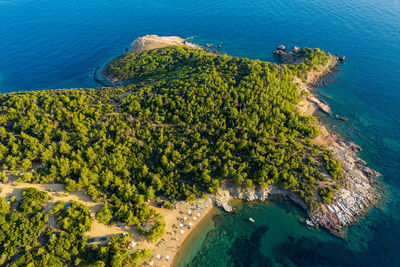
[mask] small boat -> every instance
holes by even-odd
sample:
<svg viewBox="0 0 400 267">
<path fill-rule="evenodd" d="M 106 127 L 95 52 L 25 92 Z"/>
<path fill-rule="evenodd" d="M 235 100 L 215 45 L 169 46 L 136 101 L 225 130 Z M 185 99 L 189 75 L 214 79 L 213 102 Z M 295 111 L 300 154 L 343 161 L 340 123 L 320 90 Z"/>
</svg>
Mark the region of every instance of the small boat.
<svg viewBox="0 0 400 267">
<path fill-rule="evenodd" d="M 250 217 L 249 220 L 249 221 L 254 222 L 256 221 L 254 219 Z"/>
</svg>

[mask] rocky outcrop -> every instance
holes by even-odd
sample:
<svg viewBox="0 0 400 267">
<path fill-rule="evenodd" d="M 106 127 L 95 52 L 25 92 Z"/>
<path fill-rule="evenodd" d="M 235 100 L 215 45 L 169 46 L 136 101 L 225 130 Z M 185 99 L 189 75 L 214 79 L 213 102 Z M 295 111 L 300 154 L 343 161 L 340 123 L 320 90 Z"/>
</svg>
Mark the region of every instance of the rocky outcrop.
<svg viewBox="0 0 400 267">
<path fill-rule="evenodd" d="M 277 51 L 286 51 L 286 47 L 284 45 L 280 45 L 277 47 Z"/>
<path fill-rule="evenodd" d="M 171 45 L 186 46 L 192 48 L 202 49 L 202 47 L 196 44 L 191 43 L 187 42 L 188 38 L 184 39 L 180 37 L 176 36 L 165 36 L 149 35 L 145 35 L 147 36 L 140 37 L 135 40 L 131 45 L 129 52 L 142 52 L 148 50 L 163 48 Z"/>
<path fill-rule="evenodd" d="M 329 229 L 339 230 L 341 227 L 349 225 L 355 222 L 359 216 L 363 215 L 368 208 L 380 198 L 371 183 L 370 179 L 379 176 L 379 173 L 365 166 L 365 162 L 356 156 L 355 147 L 353 143 L 344 141 L 337 135 L 332 135 L 333 142 L 328 148 L 342 164 L 343 176 L 345 183 L 345 187 L 339 190 L 335 195 L 331 204 L 321 204 L 317 211 L 314 212 L 310 215 L 313 222 Z"/>
<path fill-rule="evenodd" d="M 333 230 L 338 230 L 357 221 L 357 218 L 363 215 L 367 209 L 372 204 L 376 202 L 379 196 L 371 183 L 371 179 L 377 178 L 380 174 L 366 166 L 366 162 L 356 156 L 356 152 L 361 151 L 361 147 L 351 142 L 344 141 L 339 135 L 327 129 L 324 125 L 320 124 L 321 134 L 320 138 L 328 148 L 340 162 L 342 166 L 344 185 L 339 191 L 335 193 L 334 198 L 331 204 L 320 204 L 318 208 L 314 211 L 309 213 L 310 218 L 314 224 Z M 300 83 L 300 89 L 308 92 L 309 96 L 305 97 L 307 102 L 314 103 L 319 109 L 328 114 L 332 113 L 331 112 L 328 104 L 317 97 L 313 92 L 312 87 L 323 77 L 335 71 L 338 64 L 339 57 L 332 56 L 326 66 L 321 66 L 318 71 L 311 71 L 308 75 L 306 83 L 304 83 L 298 79 L 295 81 Z"/>
<path fill-rule="evenodd" d="M 340 136 L 329 130 L 321 123 L 322 139 L 324 143 L 342 165 L 343 177 L 344 182 L 342 188 L 336 192 L 331 203 L 329 204 L 320 203 L 315 210 L 310 211 L 307 206 L 295 193 L 283 190 L 276 185 L 261 189 L 257 188 L 247 189 L 224 184 L 212 198 L 215 205 L 222 207 L 226 212 L 232 212 L 232 207 L 228 201 L 232 199 L 239 199 L 249 201 L 259 200 L 264 202 L 271 195 L 280 195 L 286 197 L 304 209 L 308 213 L 310 220 L 308 220 L 307 225 L 314 226 L 320 226 L 330 230 L 339 230 L 343 227 L 347 226 L 356 222 L 358 218 L 364 214 L 369 207 L 380 198 L 370 181 L 381 174 L 367 167 L 365 161 L 357 157 L 356 153 L 362 149 L 359 146 L 351 142 L 344 141 Z M 328 104 L 317 97 L 312 91 L 312 86 L 317 83 L 320 78 L 336 70 L 339 58 L 331 56 L 329 63 L 325 66 L 321 66 L 318 71 L 311 71 L 305 83 L 296 78 L 295 82 L 300 82 L 300 88 L 309 92 L 309 96 L 304 98 L 308 101 L 314 104 L 325 113 L 332 114 Z M 288 52 L 285 47 L 280 47 L 273 53 L 279 57 L 282 63 L 296 61 L 296 52 L 300 50 L 295 48 L 293 52 Z"/>
<path fill-rule="evenodd" d="M 356 222 L 358 218 L 364 214 L 369 207 L 379 199 L 379 196 L 371 183 L 371 179 L 380 175 L 379 173 L 367 167 L 366 162 L 356 156 L 357 147 L 354 143 L 343 141 L 337 134 L 331 133 L 334 142 L 327 147 L 335 156 L 335 158 L 341 162 L 345 184 L 335 195 L 331 204 L 320 203 L 316 210 L 311 212 L 306 205 L 295 193 L 281 189 L 275 184 L 265 188 L 254 187 L 249 189 L 232 185 L 225 183 L 219 188 L 218 192 L 211 197 L 215 206 L 219 206 L 227 212 L 234 211 L 229 200 L 236 199 L 247 201 L 266 201 L 269 196 L 276 195 L 286 197 L 306 211 L 311 219 L 308 225 L 320 226 L 330 230 L 335 230 L 339 231 L 343 227 L 347 226 Z"/>
<path fill-rule="evenodd" d="M 247 201 L 266 201 L 270 195 L 277 195 L 286 196 L 286 192 L 278 187 L 277 185 L 272 185 L 268 187 L 263 188 L 257 187 L 249 188 L 245 188 L 232 185 L 228 185 L 227 183 L 223 183 L 223 184 L 219 189 L 217 193 L 212 196 L 213 204 L 222 208 L 227 212 L 232 212 L 233 210 L 231 205 L 229 201 L 233 199 L 237 199 Z"/>
<path fill-rule="evenodd" d="M 330 108 L 329 105 L 321 101 L 321 100 L 314 96 L 309 96 L 311 97 L 307 97 L 307 100 L 316 104 L 320 110 L 330 115 L 332 113 Z"/>
<path fill-rule="evenodd" d="M 295 64 L 304 60 L 304 55 L 300 56 L 299 52 L 301 51 L 300 47 L 295 46 L 293 49 L 293 51 L 288 51 L 284 45 L 281 45 L 277 47 L 277 48 L 273 53 L 277 61 L 284 64 Z"/>
</svg>

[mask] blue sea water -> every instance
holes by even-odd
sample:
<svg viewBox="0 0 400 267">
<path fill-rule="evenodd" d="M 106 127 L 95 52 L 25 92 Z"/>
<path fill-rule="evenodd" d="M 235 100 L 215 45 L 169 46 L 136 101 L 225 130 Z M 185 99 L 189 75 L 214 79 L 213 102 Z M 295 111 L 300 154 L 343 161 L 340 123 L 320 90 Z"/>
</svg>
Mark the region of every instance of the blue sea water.
<svg viewBox="0 0 400 267">
<path fill-rule="evenodd" d="M 211 221 L 212 228 L 198 235 L 199 242 L 185 255 L 181 255 L 181 265 L 204 266 L 261 266 L 278 265 L 319 266 L 323 265 L 346 266 L 400 266 L 400 59 L 400 2 L 396 0 L 195 0 L 68 0 L 0 0 L 0 93 L 7 92 L 56 88 L 98 87 L 93 80 L 93 72 L 96 67 L 123 52 L 135 38 L 146 34 L 194 36 L 194 42 L 201 44 L 222 42 L 222 50 L 230 55 L 272 61 L 271 53 L 278 44 L 318 47 L 330 52 L 345 55 L 347 59 L 327 87 L 317 88 L 317 92 L 330 104 L 333 112 L 349 119 L 349 123 L 342 123 L 332 117 L 320 114 L 321 119 L 345 137 L 361 145 L 364 150 L 361 155 L 371 167 L 382 173 L 385 197 L 381 204 L 374 208 L 357 224 L 348 228 L 347 239 L 336 238 L 322 230 L 310 229 L 304 226 L 304 213 L 290 204 L 275 200 L 265 205 L 257 204 L 238 204 L 239 213 L 235 215 L 220 213 L 214 215 Z M 256 219 L 256 223 L 251 225 L 245 219 L 251 216 Z"/>
</svg>

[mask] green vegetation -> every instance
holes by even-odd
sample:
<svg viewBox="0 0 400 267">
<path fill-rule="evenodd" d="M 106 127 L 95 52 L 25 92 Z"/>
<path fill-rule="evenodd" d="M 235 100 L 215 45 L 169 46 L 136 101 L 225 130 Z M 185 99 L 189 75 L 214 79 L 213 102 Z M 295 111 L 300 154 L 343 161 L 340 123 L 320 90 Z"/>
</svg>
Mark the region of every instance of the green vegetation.
<svg viewBox="0 0 400 267">
<path fill-rule="evenodd" d="M 12 210 L 11 207 L 14 204 L 5 198 L 0 198 L 0 229 L 1 233 L 0 238 L 0 266 L 12 260 L 21 251 L 28 250 L 38 245 L 38 238 L 44 231 L 49 218 L 49 214 L 42 214 L 42 209 L 43 201 L 47 199 L 48 195 L 44 192 L 40 192 L 33 188 L 30 188 L 23 191 L 22 195 L 22 199 L 19 203 L 17 210 Z"/>
<path fill-rule="evenodd" d="M 300 115 L 295 106 L 301 98 L 293 79 L 295 75 L 305 79 L 309 71 L 327 63 L 329 57 L 318 49 L 302 49 L 305 62 L 295 65 L 282 65 L 212 54 L 183 47 L 169 47 L 120 57 L 110 63 L 105 72 L 112 78 L 127 83 L 125 87 L 92 89 L 58 90 L 4 94 L 0 96 L 0 170 L 23 171 L 18 180 L 43 183 L 62 182 L 71 191 L 82 189 L 94 200 L 108 203 L 95 215 L 103 223 L 121 222 L 136 226 L 152 240 L 156 240 L 163 235 L 165 226 L 162 218 L 146 202 L 162 195 L 171 200 L 193 200 L 216 191 L 222 180 L 248 187 L 258 185 L 263 187 L 276 183 L 298 194 L 312 210 L 317 204 L 320 180 L 340 178 L 340 164 L 322 147 L 314 145 L 310 140 L 320 133 L 313 118 Z M 43 264 L 76 263 L 84 260 L 79 255 L 87 248 L 83 233 L 90 227 L 88 211 L 76 202 L 67 211 L 61 202 L 55 210 L 61 229 L 46 232 L 47 245 L 22 256 L 25 262 L 39 261 Z M 32 213 L 41 206 L 35 203 Z M 327 173 L 332 177 L 324 177 L 321 173 Z M 71 248 L 63 250 L 65 243 Z M 37 171 L 30 171 L 35 166 Z"/>
<path fill-rule="evenodd" d="M 89 247 L 84 233 L 90 229 L 91 223 L 89 212 L 86 206 L 78 202 L 65 203 L 59 201 L 52 211 L 56 217 L 59 227 L 50 227 L 48 224 L 50 213 L 43 213 L 44 204 L 48 199 L 47 193 L 41 192 L 34 188 L 27 188 L 22 193 L 22 197 L 17 206 L 10 202 L 5 198 L 0 198 L 0 229 L 2 233 L 0 237 L 0 265 L 13 266 L 60 266 L 83 265 L 106 266 L 123 266 L 128 263 L 134 267 L 140 259 L 145 259 L 149 257 L 149 251 L 139 251 L 131 252 L 127 249 L 129 236 L 115 236 L 107 246 L 98 247 L 96 245 Z M 16 206 L 15 210 L 11 207 Z"/>
<path fill-rule="evenodd" d="M 172 210 L 174 209 L 174 205 L 169 201 L 164 201 L 162 205 L 162 207 L 168 209 Z"/>
<path fill-rule="evenodd" d="M 323 158 L 325 162 L 325 166 L 327 170 L 333 179 L 338 180 L 342 179 L 342 170 L 340 162 L 334 159 L 333 156 L 332 152 L 328 151 L 323 155 Z"/>
<path fill-rule="evenodd" d="M 106 203 L 96 214 L 96 219 L 101 223 L 105 224 L 109 224 L 112 218 L 112 211 L 109 207 L 107 203 L 106 201 Z"/>
<path fill-rule="evenodd" d="M 319 189 L 319 195 L 323 200 L 325 203 L 330 204 L 332 200 L 333 194 L 333 189 L 330 187 L 324 187 Z"/>
<path fill-rule="evenodd" d="M 127 246 L 129 235 L 123 236 L 116 236 L 112 237 L 109 245 L 101 248 L 100 250 L 95 250 L 94 256 L 98 259 L 92 266 L 111 266 L 115 267 L 122 266 L 137 266 L 137 262 L 140 260 L 145 260 L 151 258 L 151 250 L 143 250 L 133 253 L 132 253 L 126 248 Z"/>
</svg>

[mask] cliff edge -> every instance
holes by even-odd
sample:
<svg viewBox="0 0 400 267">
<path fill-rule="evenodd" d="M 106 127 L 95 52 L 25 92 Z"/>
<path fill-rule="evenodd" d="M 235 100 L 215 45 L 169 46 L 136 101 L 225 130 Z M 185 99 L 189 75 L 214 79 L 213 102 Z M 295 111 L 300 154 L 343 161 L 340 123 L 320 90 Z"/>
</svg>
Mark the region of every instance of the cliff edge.
<svg viewBox="0 0 400 267">
<path fill-rule="evenodd" d="M 253 188 L 243 188 L 225 184 L 222 185 L 218 193 L 212 197 L 215 205 L 220 206 L 227 212 L 232 212 L 232 207 L 229 202 L 230 199 L 241 199 L 247 201 L 253 201 L 255 200 L 264 201 L 271 195 L 280 195 L 286 197 L 304 209 L 308 213 L 310 220 L 307 225 L 320 226 L 330 230 L 340 231 L 344 227 L 355 223 L 367 210 L 372 205 L 377 202 L 380 197 L 376 190 L 372 185 L 372 179 L 380 176 L 379 173 L 367 167 L 365 162 L 357 156 L 357 152 L 362 149 L 354 143 L 345 141 L 336 133 L 329 130 L 326 126 L 319 122 L 319 127 L 322 133 L 314 139 L 314 143 L 326 146 L 334 155 L 337 160 L 341 163 L 343 178 L 341 182 L 342 188 L 335 193 L 330 204 L 320 202 L 316 209 L 310 211 L 306 204 L 294 193 L 286 190 L 280 189 L 278 185 L 274 185 L 264 188 L 255 187 Z M 329 105 L 318 98 L 313 92 L 312 87 L 323 77 L 330 74 L 335 71 L 338 65 L 339 58 L 335 56 L 330 55 L 330 59 L 327 65 L 323 66 L 319 66 L 319 70 L 314 70 L 309 73 L 306 82 L 297 77 L 295 77 L 293 82 L 298 85 L 299 90 L 307 92 L 299 103 L 298 108 L 299 112 L 306 116 L 312 116 L 318 109 L 328 114 L 331 114 Z M 278 61 L 285 64 L 295 64 L 300 62 L 301 58 L 296 57 L 296 47 L 293 52 L 275 52 L 274 54 L 278 56 Z"/>
</svg>

